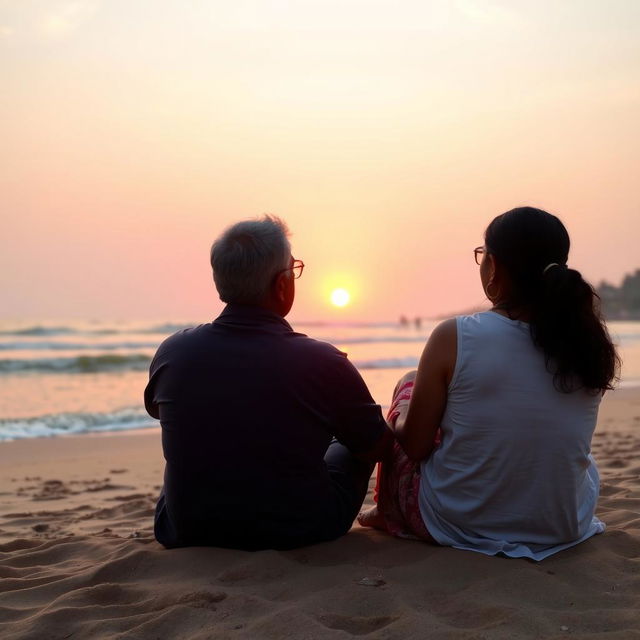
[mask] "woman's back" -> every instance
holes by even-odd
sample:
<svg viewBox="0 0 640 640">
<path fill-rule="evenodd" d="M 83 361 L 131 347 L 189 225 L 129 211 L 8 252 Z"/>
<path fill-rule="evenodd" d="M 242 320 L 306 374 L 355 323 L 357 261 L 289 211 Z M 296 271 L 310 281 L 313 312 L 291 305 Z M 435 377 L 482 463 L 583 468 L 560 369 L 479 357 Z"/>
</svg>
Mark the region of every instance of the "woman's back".
<svg viewBox="0 0 640 640">
<path fill-rule="evenodd" d="M 457 318 L 457 357 L 442 423 L 442 444 L 422 465 L 422 480 L 420 486 L 420 510 L 430 533 L 439 543 L 488 553 L 540 559 L 604 530 L 604 526 L 594 515 L 599 485 L 598 472 L 590 453 L 591 438 L 596 424 L 600 395 L 581 390 L 564 394 L 554 387 L 553 375 L 547 371 L 543 352 L 534 346 L 528 324 L 512 320 L 493 311 Z"/>
</svg>

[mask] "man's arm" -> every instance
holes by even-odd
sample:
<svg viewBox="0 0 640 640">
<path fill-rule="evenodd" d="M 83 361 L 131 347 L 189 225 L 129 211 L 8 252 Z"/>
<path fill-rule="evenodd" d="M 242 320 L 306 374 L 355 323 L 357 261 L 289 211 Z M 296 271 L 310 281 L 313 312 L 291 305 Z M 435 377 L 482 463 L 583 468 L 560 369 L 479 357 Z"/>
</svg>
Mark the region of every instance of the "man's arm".
<svg viewBox="0 0 640 640">
<path fill-rule="evenodd" d="M 156 392 L 155 387 L 157 381 L 158 365 L 157 367 L 158 353 L 157 351 L 149 367 L 149 380 L 144 391 L 144 400 L 145 408 L 149 415 L 155 419 L 159 419 L 159 407 L 156 401 L 155 396 Z"/>
<path fill-rule="evenodd" d="M 355 454 L 358 459 L 370 462 L 378 462 L 384 460 L 387 456 L 396 439 L 394 432 L 385 423 L 386 428 L 373 446 L 367 451 Z"/>
<path fill-rule="evenodd" d="M 379 461 L 384 457 L 395 436 L 384 419 L 380 406 L 376 404 L 360 374 L 343 353 L 336 350 L 333 360 L 331 370 L 327 378 L 330 385 L 330 397 L 332 408 L 331 433 L 357 457 L 369 461 Z"/>
</svg>

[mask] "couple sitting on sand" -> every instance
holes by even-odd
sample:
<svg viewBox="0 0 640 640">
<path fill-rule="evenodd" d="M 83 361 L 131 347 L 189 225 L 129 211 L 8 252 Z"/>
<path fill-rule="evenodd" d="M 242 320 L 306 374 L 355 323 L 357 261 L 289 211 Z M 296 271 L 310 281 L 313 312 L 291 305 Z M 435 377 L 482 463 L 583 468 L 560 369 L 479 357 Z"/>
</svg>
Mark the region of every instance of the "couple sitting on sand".
<svg viewBox="0 0 640 640">
<path fill-rule="evenodd" d="M 496 555 L 541 559 L 604 531 L 604 525 L 595 515 L 600 477 L 589 451 L 601 397 L 615 379 L 619 360 L 597 309 L 594 291 L 578 272 L 568 267 L 569 237 L 560 219 L 543 211 L 525 206 L 497 216 L 486 229 L 483 245 L 473 250 L 484 292 L 493 305 L 490 311 L 454 318 L 438 325 L 426 343 L 417 371 L 404 376 L 397 385 L 386 422 L 363 381 L 343 352 L 294 331 L 285 319 L 294 302 L 295 284 L 305 265 L 292 257 L 285 224 L 273 217 L 239 223 L 227 229 L 213 245 L 211 255 L 214 281 L 226 308 L 214 322 L 174 334 L 161 345 L 151 365 L 145 401 L 149 414 L 160 419 L 166 468 L 155 519 L 155 538 L 166 547 L 209 545 L 246 549 L 286 549 L 333 539 L 347 533 L 355 519 L 394 535 Z M 379 461 L 376 506 L 359 514 L 375 463 Z"/>
</svg>

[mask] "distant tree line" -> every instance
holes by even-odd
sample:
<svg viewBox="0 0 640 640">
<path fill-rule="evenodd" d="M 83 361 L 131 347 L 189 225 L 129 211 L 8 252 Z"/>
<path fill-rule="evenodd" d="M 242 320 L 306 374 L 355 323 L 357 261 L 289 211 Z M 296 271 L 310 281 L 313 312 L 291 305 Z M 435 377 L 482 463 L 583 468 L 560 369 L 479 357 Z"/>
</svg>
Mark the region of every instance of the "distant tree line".
<svg viewBox="0 0 640 640">
<path fill-rule="evenodd" d="M 640 268 L 632 274 L 626 275 L 620 287 L 616 287 L 604 281 L 596 288 L 597 292 L 601 299 L 602 311 L 605 318 L 613 320 L 640 320 Z"/>
</svg>

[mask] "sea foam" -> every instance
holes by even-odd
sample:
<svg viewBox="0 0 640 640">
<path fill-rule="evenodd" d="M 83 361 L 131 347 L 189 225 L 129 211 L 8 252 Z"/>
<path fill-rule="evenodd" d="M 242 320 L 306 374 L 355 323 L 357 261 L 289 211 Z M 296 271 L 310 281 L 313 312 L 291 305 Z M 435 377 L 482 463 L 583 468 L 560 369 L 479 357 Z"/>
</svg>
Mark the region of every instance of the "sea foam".
<svg viewBox="0 0 640 640">
<path fill-rule="evenodd" d="M 119 431 L 153 427 L 158 425 L 157 421 L 148 416 L 143 409 L 128 408 L 109 413 L 62 413 L 15 420 L 0 419 L 0 441 L 5 441 L 28 438 L 47 437 L 94 432 Z"/>
</svg>

